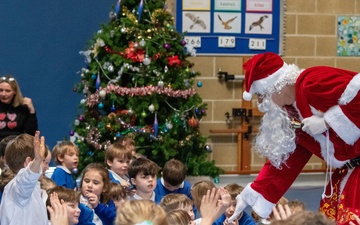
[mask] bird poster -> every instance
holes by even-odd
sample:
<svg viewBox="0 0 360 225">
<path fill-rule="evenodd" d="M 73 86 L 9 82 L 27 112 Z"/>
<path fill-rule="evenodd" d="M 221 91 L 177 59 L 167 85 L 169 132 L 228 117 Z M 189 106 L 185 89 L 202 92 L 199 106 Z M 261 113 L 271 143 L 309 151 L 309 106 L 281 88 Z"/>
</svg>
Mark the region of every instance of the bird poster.
<svg viewBox="0 0 360 225">
<path fill-rule="evenodd" d="M 241 13 L 237 13 L 219 12 L 215 12 L 214 15 L 214 33 L 225 33 L 240 34 L 241 32 Z"/>
<path fill-rule="evenodd" d="M 184 32 L 186 42 L 192 43 L 197 54 L 202 54 L 206 55 L 211 54 L 219 55 L 226 54 L 232 55 L 243 54 L 256 54 L 268 51 L 279 53 L 284 50 L 283 42 L 284 34 L 284 12 L 285 0 L 181 0 L 176 1 L 176 29 L 181 32 Z"/>
<path fill-rule="evenodd" d="M 272 25 L 273 23 L 272 18 L 272 14 L 267 14 L 261 13 L 263 14 L 255 13 L 246 13 L 245 18 L 245 33 L 248 34 L 272 34 Z"/>
<path fill-rule="evenodd" d="M 191 33 L 210 33 L 210 12 L 189 11 L 188 11 L 184 11 L 183 14 L 183 21 L 182 25 L 183 25 L 182 29 L 184 32 Z"/>
</svg>

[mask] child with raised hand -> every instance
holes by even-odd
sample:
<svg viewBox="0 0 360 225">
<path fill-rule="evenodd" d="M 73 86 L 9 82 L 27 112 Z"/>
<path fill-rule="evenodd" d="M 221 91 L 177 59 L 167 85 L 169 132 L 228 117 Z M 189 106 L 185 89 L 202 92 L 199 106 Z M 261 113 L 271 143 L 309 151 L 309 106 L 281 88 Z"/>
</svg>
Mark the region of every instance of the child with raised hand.
<svg viewBox="0 0 360 225">
<path fill-rule="evenodd" d="M 157 196 L 161 199 L 166 195 L 172 193 L 179 193 L 184 194 L 190 198 L 191 199 L 192 199 L 191 192 L 191 184 L 187 181 L 185 180 L 186 176 L 186 168 L 184 164 L 180 161 L 175 159 L 172 159 L 167 161 L 162 169 L 162 177 L 157 179 L 157 184 L 155 190 L 154 190 Z"/>
<path fill-rule="evenodd" d="M 109 190 L 111 184 L 108 171 L 105 167 L 98 163 L 91 163 L 83 170 L 80 188 L 81 192 L 80 203 L 81 203 L 94 210 L 94 214 L 93 223 L 97 225 L 103 225 L 112 224 L 116 216 L 116 209 L 114 204 L 108 204 L 107 207 L 103 207 L 102 202 L 103 198 Z"/>
<path fill-rule="evenodd" d="M 202 225 L 210 225 L 225 212 L 226 208 L 229 206 L 231 198 L 227 191 L 223 188 L 221 187 L 218 189 L 214 188 L 210 189 L 207 190 L 205 195 L 202 196 L 200 206 L 200 210 L 202 217 L 200 221 L 197 221 L 197 224 Z"/>
<path fill-rule="evenodd" d="M 193 203 L 191 199 L 185 195 L 183 194 L 176 193 L 172 193 L 163 197 L 159 205 L 164 209 L 166 213 L 170 212 L 174 210 L 182 210 L 186 212 L 187 212 L 193 222 L 195 216 L 194 214 L 193 207 Z"/>
<path fill-rule="evenodd" d="M 193 198 L 194 205 L 197 212 L 196 214 L 195 212 L 195 220 L 196 224 L 200 224 L 202 220 L 202 216 L 200 211 L 204 196 L 208 195 L 209 193 L 213 194 L 212 189 L 217 190 L 216 192 L 216 196 L 218 196 L 219 204 L 223 207 L 227 206 L 224 210 L 229 206 L 231 201 L 231 197 L 227 190 L 225 190 L 222 186 L 218 189 L 216 189 L 216 187 L 214 183 L 210 181 L 206 180 L 205 180 L 197 182 L 193 185 L 191 190 L 191 194 Z M 221 214 L 216 217 L 217 220 L 219 218 Z"/>
<path fill-rule="evenodd" d="M 61 203 L 56 193 L 54 193 L 49 196 L 50 206 L 47 206 L 48 211 L 50 219 L 50 224 L 53 225 L 69 225 L 68 222 L 67 207 L 64 202 Z"/>
<path fill-rule="evenodd" d="M 246 212 L 242 212 L 239 216 L 238 219 L 231 223 L 230 224 L 227 220 L 234 214 L 236 206 L 236 199 L 237 195 L 239 195 L 244 188 L 238 184 L 232 183 L 233 184 L 229 184 L 224 187 L 229 193 L 231 197 L 231 202 L 229 206 L 226 210 L 224 214 L 217 219 L 213 224 L 214 225 L 256 225 L 256 223 L 251 216 L 249 216 Z"/>
<path fill-rule="evenodd" d="M 5 187 L 2 200 L 0 207 L 0 224 L 15 224 L 17 225 L 28 224 L 47 225 L 48 223 L 46 208 L 41 195 L 40 183 L 39 180 L 43 174 L 41 165 L 46 156 L 47 152 L 45 146 L 45 138 L 40 136 L 40 132 L 36 130 L 35 137 L 27 134 L 21 134 L 11 141 L 8 144 L 5 151 L 5 158 L 9 167 L 16 175 Z"/>
<path fill-rule="evenodd" d="M 50 195 L 50 199 L 49 197 L 46 202 L 47 208 L 54 206 L 51 202 L 52 198 L 56 197 L 57 196 L 60 202 L 66 205 L 66 207 L 67 221 L 68 225 L 73 225 L 78 224 L 79 220 L 80 210 L 78 206 L 79 204 L 80 197 L 80 193 L 76 192 L 75 191 L 61 186 L 58 186 L 54 188 L 49 190 L 48 193 Z M 50 212 L 49 213 L 49 219 L 51 219 Z"/>
<path fill-rule="evenodd" d="M 149 200 L 142 199 L 142 200 L 125 201 L 122 207 L 118 208 L 116 218 L 115 225 L 170 225 L 166 219 L 166 214 L 162 208 L 153 201 Z"/>
<path fill-rule="evenodd" d="M 53 173 L 51 177 L 55 182 L 57 186 L 61 186 L 72 189 L 76 188 L 76 183 L 72 173 L 73 170 L 76 171 L 78 165 L 79 155 L 79 150 L 77 146 L 73 142 L 69 141 L 64 141 L 55 145 L 52 151 L 52 157 L 54 161 L 57 166 Z"/>
<path fill-rule="evenodd" d="M 132 183 L 136 189 L 136 194 L 130 197 L 130 200 L 141 199 L 152 200 L 159 204 L 160 199 L 156 198 L 154 190 L 156 186 L 156 181 L 157 175 L 160 169 L 158 165 L 154 162 L 148 159 L 142 157 L 133 160 L 129 167 L 128 172 Z"/>
<path fill-rule="evenodd" d="M 131 150 L 128 149 L 124 146 L 118 143 L 114 143 L 109 146 L 106 150 L 105 155 L 105 160 L 107 167 L 109 171 L 110 180 L 113 182 L 121 184 L 124 188 L 128 190 L 130 196 L 134 194 L 130 192 L 130 179 L 128 175 L 128 171 L 129 165 L 132 159 L 132 155 Z"/>
</svg>

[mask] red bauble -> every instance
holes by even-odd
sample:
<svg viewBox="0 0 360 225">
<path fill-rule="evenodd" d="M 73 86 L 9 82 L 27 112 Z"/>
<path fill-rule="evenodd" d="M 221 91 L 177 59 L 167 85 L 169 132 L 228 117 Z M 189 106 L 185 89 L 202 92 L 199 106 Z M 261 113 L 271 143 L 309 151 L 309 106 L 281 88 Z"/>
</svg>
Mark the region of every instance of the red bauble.
<svg viewBox="0 0 360 225">
<path fill-rule="evenodd" d="M 192 127 L 197 127 L 199 125 L 199 121 L 194 117 L 193 117 L 189 119 L 188 122 L 189 126 Z"/>
</svg>

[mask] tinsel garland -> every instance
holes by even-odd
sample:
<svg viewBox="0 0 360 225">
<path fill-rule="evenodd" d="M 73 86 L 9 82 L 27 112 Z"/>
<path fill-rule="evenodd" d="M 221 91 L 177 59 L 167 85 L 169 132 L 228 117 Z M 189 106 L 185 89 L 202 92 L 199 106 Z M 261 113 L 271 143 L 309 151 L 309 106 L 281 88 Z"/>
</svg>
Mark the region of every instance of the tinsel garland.
<svg viewBox="0 0 360 225">
<path fill-rule="evenodd" d="M 106 94 L 117 93 L 115 94 L 123 96 L 128 95 L 132 97 L 135 96 L 142 96 L 151 95 L 155 93 L 168 96 L 171 97 L 180 98 L 188 98 L 196 94 L 196 90 L 193 88 L 188 89 L 184 90 L 173 90 L 172 88 L 166 87 L 160 87 L 149 85 L 151 86 L 141 87 L 136 87 L 132 88 L 122 87 L 117 85 L 111 84 L 110 84 L 105 88 L 101 88 L 87 98 L 87 106 L 92 107 L 96 105 L 101 101 L 101 96 L 100 98 L 99 93 L 101 90 L 105 90 Z"/>
</svg>

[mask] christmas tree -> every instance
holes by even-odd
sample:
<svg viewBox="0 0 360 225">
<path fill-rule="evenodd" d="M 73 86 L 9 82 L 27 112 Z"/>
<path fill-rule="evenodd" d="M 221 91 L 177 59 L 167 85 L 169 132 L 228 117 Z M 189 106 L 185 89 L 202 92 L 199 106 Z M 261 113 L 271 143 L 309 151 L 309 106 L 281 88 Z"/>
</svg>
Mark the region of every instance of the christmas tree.
<svg viewBox="0 0 360 225">
<path fill-rule="evenodd" d="M 193 69 L 193 64 L 186 58 L 197 55 L 195 49 L 184 40 L 184 34 L 177 32 L 174 27 L 174 18 L 171 13 L 166 10 L 166 3 L 162 0 L 118 0 L 111 10 L 109 23 L 103 25 L 90 41 L 87 50 L 80 52 L 85 58 L 87 63 L 86 68 L 81 68 L 81 80 L 73 89 L 83 95 L 79 108 L 79 113 L 74 121 L 73 129 L 70 134 L 80 150 L 80 159 L 79 168 L 80 172 L 87 164 L 94 162 L 104 162 L 104 152 L 109 145 L 122 136 L 128 136 L 134 139 L 136 146 L 137 152 L 149 158 L 162 167 L 168 159 L 175 158 L 181 161 L 186 165 L 188 175 L 207 175 L 213 177 L 217 177 L 221 171 L 213 161 L 208 160 L 208 152 L 212 150 L 206 143 L 207 139 L 199 131 L 199 120 L 206 115 L 206 106 L 193 87 L 196 77 L 201 75 Z M 196 86 L 201 87 L 201 81 Z"/>
</svg>

